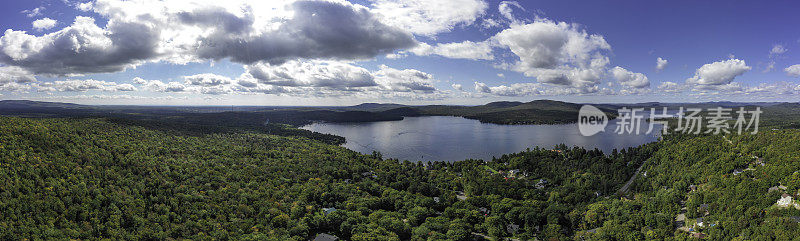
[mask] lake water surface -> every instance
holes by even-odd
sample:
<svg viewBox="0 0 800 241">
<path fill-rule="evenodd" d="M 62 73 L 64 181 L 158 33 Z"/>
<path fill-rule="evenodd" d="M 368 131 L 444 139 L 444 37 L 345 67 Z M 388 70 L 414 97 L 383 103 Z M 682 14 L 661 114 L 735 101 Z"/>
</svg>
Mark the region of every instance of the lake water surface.
<svg viewBox="0 0 800 241">
<path fill-rule="evenodd" d="M 389 121 L 358 123 L 316 123 L 304 126 L 303 129 L 346 137 L 346 142 L 343 146 L 349 149 L 367 154 L 377 151 L 381 152 L 384 158 L 394 158 L 413 161 L 454 161 L 468 159 L 479 159 L 490 160 L 493 156 L 498 157 L 504 154 L 519 152 L 533 147 L 551 148 L 558 144 L 563 143 L 569 146 L 579 146 L 589 149 L 597 148 L 607 153 L 614 149 L 620 149 L 657 141 L 660 136 L 661 126 L 656 126 L 651 134 L 644 135 L 648 128 L 647 121 L 642 121 L 641 135 L 613 133 L 616 127 L 616 120 L 611 120 L 605 131 L 590 137 L 585 137 L 581 135 L 576 124 L 550 125 L 503 125 L 482 123 L 478 121 L 460 117 L 440 116 L 430 116 L 426 117 L 407 117 L 400 121 Z"/>
</svg>

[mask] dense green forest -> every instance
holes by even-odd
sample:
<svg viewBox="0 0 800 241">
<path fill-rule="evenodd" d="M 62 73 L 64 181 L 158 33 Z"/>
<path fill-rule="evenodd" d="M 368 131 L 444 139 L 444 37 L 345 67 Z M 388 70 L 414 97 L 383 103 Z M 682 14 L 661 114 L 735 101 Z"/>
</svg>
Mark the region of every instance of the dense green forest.
<svg viewBox="0 0 800 241">
<path fill-rule="evenodd" d="M 396 239 L 470 239 L 473 232 L 497 236 L 510 236 L 506 229 L 507 224 L 521 225 L 516 236 L 527 237 L 549 230 L 554 235 L 565 235 L 571 227 L 567 216 L 576 207 L 611 192 L 633 172 L 635 164 L 642 161 L 647 151 L 622 152 L 606 157 L 601 152 L 561 146 L 557 151 L 541 149 L 506 156 L 490 162 L 474 160 L 452 163 L 435 163 L 430 165 L 381 159 L 379 154 L 365 155 L 303 137 L 285 137 L 249 131 L 193 135 L 107 121 L 100 119 L 33 119 L 2 117 L 0 123 L 0 140 L 2 151 L 0 219 L 0 235 L 5 239 L 29 238 L 38 239 L 63 238 L 164 239 L 168 238 L 213 239 L 246 239 L 305 240 L 321 231 L 351 240 Z M 514 178 L 498 173 L 512 168 L 522 170 Z M 327 214 L 322 209 L 332 207 L 338 210 Z"/>
<path fill-rule="evenodd" d="M 644 165 L 642 173 L 632 186 L 632 194 L 623 199 L 608 199 L 590 205 L 583 224 L 587 229 L 596 228 L 595 233 L 578 232 L 575 236 L 603 240 L 629 240 L 662 239 L 684 237 L 686 233 L 693 233 L 711 240 L 797 240 L 800 235 L 800 210 L 793 208 L 795 201 L 787 207 L 780 207 L 775 203 L 785 195 L 796 199 L 800 182 L 800 144 L 800 133 L 796 130 L 771 130 L 754 135 L 708 136 L 670 136 L 658 144 L 660 148 Z"/>
<path fill-rule="evenodd" d="M 165 240 L 308 240 L 323 232 L 347 240 L 532 240 L 680 240 L 701 238 L 711 240 L 799 240 L 800 228 L 800 204 L 793 200 L 800 190 L 800 131 L 786 128 L 795 122 L 791 110 L 795 105 L 778 105 L 784 115 L 767 115 L 758 135 L 666 135 L 662 141 L 610 153 L 561 145 L 550 148 L 535 148 L 489 160 L 467 160 L 455 162 L 416 163 L 383 158 L 380 153 L 365 155 L 340 147 L 341 137 L 305 131 L 284 124 L 237 122 L 176 117 L 138 118 L 115 115 L 101 117 L 49 118 L 0 117 L 0 240 L 82 239 Z"/>
</svg>

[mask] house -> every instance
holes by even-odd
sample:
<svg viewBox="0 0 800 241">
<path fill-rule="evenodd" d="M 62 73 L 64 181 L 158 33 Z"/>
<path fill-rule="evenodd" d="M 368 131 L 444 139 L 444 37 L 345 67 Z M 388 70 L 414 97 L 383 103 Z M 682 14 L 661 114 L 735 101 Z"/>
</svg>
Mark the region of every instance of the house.
<svg viewBox="0 0 800 241">
<path fill-rule="evenodd" d="M 520 170 L 518 169 L 512 169 L 514 170 L 509 170 L 508 172 L 508 176 L 511 177 L 516 177 L 520 172 Z"/>
<path fill-rule="evenodd" d="M 782 185 L 777 185 L 779 186 L 774 186 L 769 188 L 768 191 L 769 192 L 777 191 L 781 190 L 785 190 L 788 188 Z"/>
<path fill-rule="evenodd" d="M 704 226 L 704 219 L 702 218 L 697 218 L 696 221 L 697 226 L 702 227 Z"/>
<path fill-rule="evenodd" d="M 539 189 L 543 189 L 546 185 L 548 183 L 547 180 L 543 179 L 539 179 L 539 181 L 535 184 L 535 188 Z"/>
<path fill-rule="evenodd" d="M 331 213 L 336 211 L 336 209 L 332 207 L 328 207 L 330 208 L 324 208 L 322 209 L 325 215 L 329 215 Z"/>
<path fill-rule="evenodd" d="M 684 213 L 681 213 L 675 218 L 675 222 L 674 223 L 677 230 L 685 232 L 689 232 L 694 231 L 693 226 L 688 226 L 686 222 L 688 220 L 687 219 Z"/>
<path fill-rule="evenodd" d="M 455 193 L 457 194 L 456 195 L 457 199 L 462 200 L 466 200 L 467 198 L 467 197 L 464 192 L 459 191 Z"/>
<path fill-rule="evenodd" d="M 317 234 L 313 241 L 334 241 L 338 240 L 338 236 L 337 238 L 336 236 L 324 233 L 319 233 L 321 234 Z"/>
<path fill-rule="evenodd" d="M 781 198 L 776 202 L 776 205 L 780 207 L 798 206 L 798 205 L 794 203 L 792 196 L 788 194 L 782 194 Z"/>
<path fill-rule="evenodd" d="M 438 197 L 433 197 L 434 202 L 439 203 L 440 202 L 440 198 Z"/>
<path fill-rule="evenodd" d="M 737 169 L 735 170 L 734 170 L 732 174 L 734 175 L 738 175 L 744 172 L 743 171 L 742 169 Z"/>
<path fill-rule="evenodd" d="M 694 238 L 702 239 L 706 237 L 707 236 L 703 233 L 701 233 L 695 232 L 690 235 Z"/>
<path fill-rule="evenodd" d="M 478 211 L 483 212 L 481 213 L 488 214 L 489 212 L 489 210 L 487 208 L 481 207 L 482 208 L 478 208 Z"/>
<path fill-rule="evenodd" d="M 515 234 L 517 233 L 519 229 L 519 225 L 513 224 L 509 224 L 507 225 L 506 226 L 507 232 L 510 234 Z"/>
<path fill-rule="evenodd" d="M 371 172 L 363 172 L 361 175 L 365 177 L 368 177 L 377 178 L 377 175 L 370 171 Z"/>
<path fill-rule="evenodd" d="M 681 222 L 685 221 L 686 218 L 685 213 L 679 213 L 676 217 L 675 221 L 677 221 Z"/>
<path fill-rule="evenodd" d="M 756 164 L 762 166 L 763 166 L 766 164 L 763 162 L 763 158 L 762 158 L 758 157 L 760 158 L 755 158 L 757 159 Z"/>
</svg>

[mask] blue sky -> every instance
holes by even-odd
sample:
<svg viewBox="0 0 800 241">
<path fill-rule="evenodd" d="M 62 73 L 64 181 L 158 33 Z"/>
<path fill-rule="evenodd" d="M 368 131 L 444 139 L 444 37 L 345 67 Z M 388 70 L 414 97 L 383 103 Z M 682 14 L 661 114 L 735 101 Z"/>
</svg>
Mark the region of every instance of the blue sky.
<svg viewBox="0 0 800 241">
<path fill-rule="evenodd" d="M 466 0 L 448 1 L 398 0 L 336 1 L 280 1 L 263 4 L 255 1 L 173 1 L 137 0 L 61 1 L 4 1 L 0 21 L 4 31 L 0 41 L 0 99 L 24 99 L 95 104 L 191 105 L 347 105 L 365 102 L 390 102 L 412 104 L 479 104 L 500 100 L 528 101 L 538 99 L 601 103 L 611 102 L 786 101 L 797 102 L 800 88 L 800 33 L 794 25 L 800 21 L 800 4 L 792 1 L 749 2 L 743 1 L 497 1 Z M 658 70 L 658 57 L 667 62 Z"/>
</svg>

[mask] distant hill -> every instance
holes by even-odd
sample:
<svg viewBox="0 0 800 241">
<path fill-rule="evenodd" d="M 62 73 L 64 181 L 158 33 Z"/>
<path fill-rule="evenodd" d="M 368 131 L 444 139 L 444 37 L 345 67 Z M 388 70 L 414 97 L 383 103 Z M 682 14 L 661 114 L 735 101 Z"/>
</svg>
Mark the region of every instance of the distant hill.
<svg viewBox="0 0 800 241">
<path fill-rule="evenodd" d="M 483 105 L 486 107 L 500 108 L 504 108 L 518 106 L 524 104 L 523 102 L 511 101 L 501 101 L 497 102 L 493 102 Z"/>
<path fill-rule="evenodd" d="M 39 117 L 100 117 L 142 120 L 161 120 L 177 123 L 210 126 L 216 125 L 231 126 L 247 126 L 254 127 L 267 122 L 303 125 L 316 121 L 335 122 L 362 122 L 396 120 L 412 116 L 459 116 L 488 123 L 505 124 L 552 124 L 571 123 L 576 121 L 580 104 L 549 100 L 538 100 L 529 102 L 499 101 L 477 106 L 435 105 L 421 106 L 411 106 L 387 103 L 366 103 L 353 106 L 339 107 L 299 107 L 285 108 L 251 107 L 153 106 L 101 106 L 19 100 L 0 101 L 0 115 L 30 116 Z M 607 112 L 613 116 L 613 112 Z"/>
<path fill-rule="evenodd" d="M 343 109 L 339 110 L 331 110 L 324 108 L 313 107 L 295 108 L 243 107 L 164 106 L 101 106 L 19 100 L 5 100 L 0 102 L 0 115 L 30 117 L 41 117 L 106 118 L 118 122 L 123 122 L 128 124 L 167 127 L 174 129 L 180 129 L 207 130 L 225 128 L 239 128 L 262 129 L 270 123 L 287 124 L 297 126 L 308 124 L 316 121 L 331 122 L 363 122 L 401 120 L 405 116 L 398 113 L 386 113 Z"/>
<path fill-rule="evenodd" d="M 772 128 L 790 128 L 795 129 L 800 128 L 800 103 L 781 103 L 779 104 L 773 105 L 765 107 L 762 107 L 762 112 L 763 111 L 761 119 L 762 126 Z"/>
<path fill-rule="evenodd" d="M 576 121 L 581 104 L 550 100 L 537 100 L 528 102 L 506 101 L 493 102 L 476 106 L 438 105 L 415 106 L 387 103 L 365 103 L 353 106 L 335 107 L 278 107 L 234 106 L 228 107 L 210 106 L 102 106 L 20 100 L 2 100 L 0 104 L 0 115 L 7 115 L 37 117 L 97 117 L 156 120 L 163 119 L 178 123 L 200 123 L 208 125 L 258 126 L 267 121 L 295 125 L 304 125 L 315 121 L 334 122 L 362 122 L 400 120 L 405 117 L 424 116 L 459 116 L 487 123 L 504 124 L 557 124 L 572 123 Z M 764 112 L 761 120 L 767 125 L 792 128 L 800 128 L 800 103 L 759 102 L 755 103 L 727 102 L 676 103 L 647 102 L 635 104 L 592 104 L 615 118 L 617 109 L 623 106 L 630 108 L 637 107 L 641 108 L 662 107 L 677 108 L 681 106 L 688 108 L 712 108 L 720 106 L 731 108 L 740 106 L 761 107 Z"/>
<path fill-rule="evenodd" d="M 572 123 L 577 121 L 578 111 L 582 105 L 578 104 L 551 100 L 536 100 L 529 102 L 518 102 L 508 101 L 492 102 L 484 105 L 474 106 L 462 106 L 434 105 L 413 107 L 409 107 L 417 110 L 415 114 L 431 116 L 460 116 L 465 118 L 474 119 L 487 123 L 504 124 L 559 124 Z M 608 114 L 613 117 L 614 113 L 609 109 L 603 109 Z M 411 112 L 407 108 L 404 112 Z"/>
<path fill-rule="evenodd" d="M 357 105 L 353 106 L 343 107 L 341 109 L 356 111 L 371 111 L 375 112 L 378 111 L 382 111 L 399 108 L 404 107 L 406 107 L 406 105 L 388 103 L 390 104 L 378 103 L 364 103 Z"/>
<path fill-rule="evenodd" d="M 90 108 L 90 106 L 69 103 L 51 102 L 46 102 L 26 100 L 0 100 L 0 108 L 5 109 L 35 108 Z"/>
<path fill-rule="evenodd" d="M 528 109 L 551 110 L 558 110 L 563 111 L 574 110 L 578 110 L 583 105 L 579 104 L 558 101 L 548 100 L 537 100 L 521 104 L 510 109 L 516 109 L 523 110 Z"/>
<path fill-rule="evenodd" d="M 710 108 L 721 107 L 728 108 L 746 106 L 759 106 L 764 107 L 776 105 L 786 102 L 741 102 L 721 101 L 716 102 L 710 102 L 688 103 L 672 103 L 650 102 L 627 104 L 598 104 L 604 106 L 615 106 L 619 107 L 624 106 L 631 108 L 632 107 L 638 107 L 642 108 L 653 107 L 672 107 L 679 108 L 677 107 L 694 108 Z"/>
<path fill-rule="evenodd" d="M 70 117 L 91 115 L 95 113 L 95 109 L 91 106 L 67 103 L 51 102 L 45 102 L 25 100 L 2 100 L 0 103 L 0 114 L 5 115 L 36 117 Z"/>
</svg>

